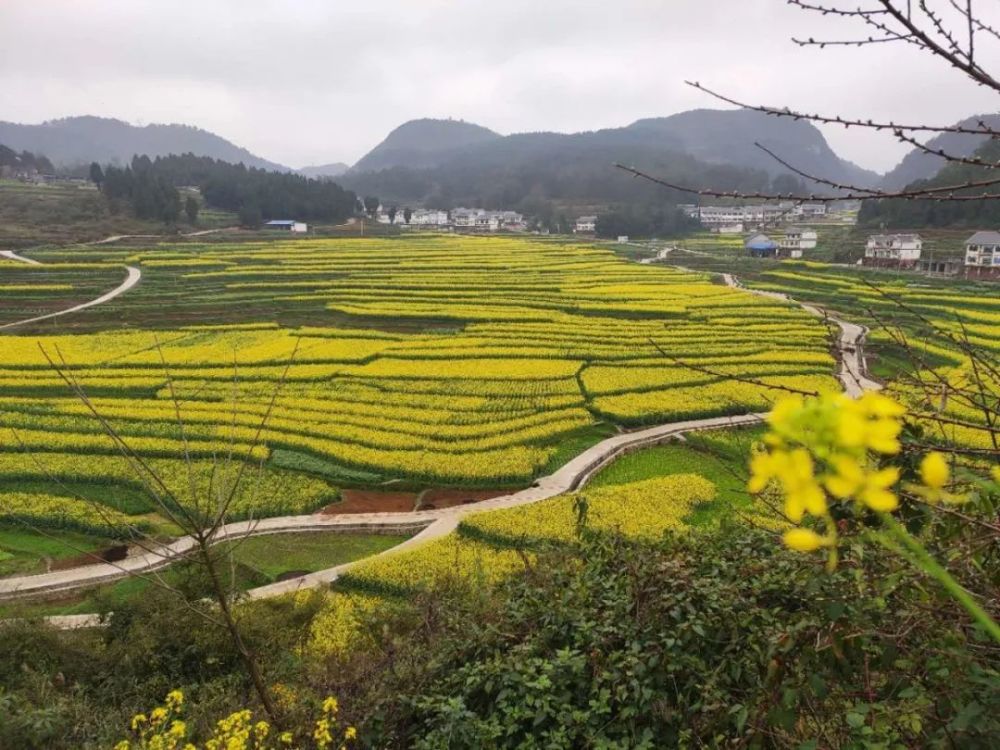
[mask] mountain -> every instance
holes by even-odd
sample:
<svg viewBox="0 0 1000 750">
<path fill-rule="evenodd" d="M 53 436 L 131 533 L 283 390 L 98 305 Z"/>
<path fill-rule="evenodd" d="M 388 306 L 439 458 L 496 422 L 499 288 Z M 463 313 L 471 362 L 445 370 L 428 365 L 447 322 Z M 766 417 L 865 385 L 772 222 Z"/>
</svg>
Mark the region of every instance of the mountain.
<svg viewBox="0 0 1000 750">
<path fill-rule="evenodd" d="M 333 178 L 338 177 L 350 169 L 349 165 L 341 162 L 338 162 L 329 164 L 303 167 L 297 170 L 299 174 L 309 178 L 319 179 L 324 178 Z"/>
<path fill-rule="evenodd" d="M 395 129 L 379 144 L 355 164 L 351 169 L 356 172 L 374 171 L 393 167 L 424 168 L 438 166 L 459 150 L 496 141 L 504 137 L 487 128 L 459 120 L 420 119 L 406 122 Z"/>
<path fill-rule="evenodd" d="M 628 126 L 573 134 L 542 132 L 502 136 L 480 126 L 452 121 L 418 120 L 400 126 L 339 179 L 358 194 L 372 194 L 393 202 L 435 204 L 471 204 L 524 209 L 541 200 L 603 205 L 616 201 L 665 199 L 662 189 L 637 181 L 612 166 L 616 162 L 637 166 L 685 185 L 747 191 L 788 190 L 790 171 L 753 145 L 757 140 L 800 169 L 837 181 L 871 186 L 879 176 L 837 157 L 818 129 L 807 122 L 784 120 L 749 111 L 696 110 L 669 117 L 640 120 Z M 784 187 L 779 188 L 771 183 L 781 176 Z"/>
<path fill-rule="evenodd" d="M 188 153 L 264 169 L 287 172 L 289 168 L 263 159 L 210 132 L 191 126 L 175 124 L 154 124 L 143 126 L 135 126 L 120 120 L 90 116 L 81 116 L 48 121 L 40 124 L 23 124 L 0 121 L 0 142 L 13 149 L 44 153 L 57 166 L 71 167 L 92 162 L 125 164 L 130 161 L 133 155 L 161 156 Z"/>
<path fill-rule="evenodd" d="M 661 118 L 641 119 L 623 129 L 653 139 L 707 163 L 726 164 L 764 170 L 772 175 L 787 173 L 788 169 L 755 145 L 759 143 L 801 171 L 840 183 L 856 184 L 865 187 L 878 183 L 879 175 L 838 157 L 829 146 L 820 131 L 811 123 L 766 115 L 750 110 L 721 110 L 697 109 Z"/>
<path fill-rule="evenodd" d="M 908 200 L 900 198 L 863 201 L 858 223 L 879 227 L 911 229 L 926 227 L 940 227 L 978 229 L 992 229 L 1000 224 L 1000 188 L 996 185 L 985 185 L 977 187 L 955 190 L 956 195 L 987 196 L 984 200 Z M 952 186 L 996 179 L 995 171 L 992 167 L 953 162 L 948 162 L 929 179 L 919 179 L 902 186 L 917 189 Z M 972 153 L 988 165 L 1000 162 L 1000 142 L 988 138 Z M 979 117 L 967 122 L 976 123 Z"/>
<path fill-rule="evenodd" d="M 895 168 L 886 174 L 882 180 L 880 187 L 886 190 L 898 190 L 915 181 L 933 178 L 948 163 L 942 157 L 927 153 L 919 149 L 912 149 Z M 988 140 L 990 136 L 954 133 L 941 133 L 924 143 L 930 150 L 943 150 L 950 155 L 962 157 L 970 156 Z M 992 129 L 1000 129 L 1000 113 L 990 115 L 976 115 L 959 122 L 957 126 L 972 128 L 983 122 Z"/>
</svg>

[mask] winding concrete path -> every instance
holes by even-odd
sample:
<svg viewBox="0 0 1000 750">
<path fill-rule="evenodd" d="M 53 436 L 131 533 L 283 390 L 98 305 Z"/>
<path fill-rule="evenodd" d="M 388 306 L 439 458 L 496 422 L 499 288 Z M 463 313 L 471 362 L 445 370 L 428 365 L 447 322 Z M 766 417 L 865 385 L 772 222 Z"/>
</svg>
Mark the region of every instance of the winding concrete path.
<svg viewBox="0 0 1000 750">
<path fill-rule="evenodd" d="M 733 274 L 723 273 L 722 277 L 725 284 L 757 295 L 797 304 L 809 313 L 830 321 L 839 327 L 841 332 L 837 345 L 840 362 L 839 378 L 844 386 L 845 392 L 853 398 L 858 398 L 866 391 L 883 389 L 881 384 L 867 377 L 866 363 L 863 353 L 864 340 L 870 330 L 866 327 L 844 320 L 831 314 L 826 310 L 797 300 L 784 293 L 752 289 L 745 287 Z"/>
<path fill-rule="evenodd" d="M 42 265 L 39 261 L 19 255 L 15 251 L 4 250 L 0 252 L 0 257 L 4 257 L 11 260 L 32 265 Z"/>
<path fill-rule="evenodd" d="M 5 330 L 73 313 L 109 302 L 117 297 L 133 288 L 140 280 L 142 275 L 139 268 L 131 266 L 126 266 L 127 275 L 123 283 L 116 288 L 95 299 L 71 307 L 63 310 L 1 325 L 0 330 Z"/>
<path fill-rule="evenodd" d="M 763 422 L 763 413 L 675 422 L 613 436 L 589 448 L 552 474 L 538 479 L 531 488 L 474 504 L 439 510 L 398 513 L 288 516 L 232 523 L 221 528 L 214 541 L 219 542 L 248 536 L 313 531 L 341 531 L 347 533 L 415 533 L 409 540 L 377 556 L 393 555 L 454 532 L 463 517 L 471 513 L 515 507 L 541 501 L 580 488 L 603 467 L 628 452 L 675 439 L 688 432 L 752 425 Z M 117 563 L 103 563 L 49 573 L 0 579 L 0 600 L 54 594 L 110 582 L 131 574 L 148 573 L 169 565 L 192 551 L 195 543 L 188 537 L 183 537 L 160 549 L 133 556 Z M 733 274 L 722 274 L 723 280 L 729 286 L 759 295 L 799 304 L 810 313 L 829 320 L 839 326 L 841 333 L 837 343 L 841 361 L 840 379 L 847 393 L 856 398 L 866 390 L 879 389 L 881 385 L 865 377 L 862 343 L 868 329 L 832 316 L 819 308 L 801 303 L 783 294 L 745 288 Z M 282 595 L 331 583 L 356 564 L 373 559 L 369 557 L 296 578 L 256 588 L 245 593 L 249 599 L 260 599 Z M 46 618 L 55 626 L 68 629 L 97 626 L 101 623 L 97 615 L 75 615 Z"/>
<path fill-rule="evenodd" d="M 531 488 L 472 504 L 437 510 L 397 513 L 286 516 L 231 523 L 221 527 L 215 538 L 216 543 L 250 536 L 311 531 L 341 531 L 347 533 L 417 533 L 406 542 L 380 554 L 393 554 L 428 540 L 444 536 L 455 528 L 462 517 L 475 512 L 508 508 L 534 503 L 576 489 L 584 484 L 601 468 L 618 457 L 630 451 L 664 442 L 688 432 L 754 424 L 763 421 L 762 413 L 676 422 L 612 436 L 584 451 L 552 474 L 541 478 Z M 101 563 L 41 574 L 0 579 L 0 600 L 43 594 L 48 595 L 110 582 L 131 574 L 152 572 L 182 558 L 196 548 L 191 537 L 183 537 L 154 551 L 148 551 L 115 563 Z M 248 592 L 252 598 L 263 598 L 333 581 L 354 563 L 350 563 L 302 577 L 265 586 Z"/>
</svg>

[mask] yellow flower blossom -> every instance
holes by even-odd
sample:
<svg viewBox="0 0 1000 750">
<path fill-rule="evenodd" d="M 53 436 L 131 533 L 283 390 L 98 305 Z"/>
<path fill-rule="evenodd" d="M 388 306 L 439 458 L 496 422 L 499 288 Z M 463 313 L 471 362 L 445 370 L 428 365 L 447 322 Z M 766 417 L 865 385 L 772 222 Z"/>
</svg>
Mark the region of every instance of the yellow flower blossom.
<svg viewBox="0 0 1000 750">
<path fill-rule="evenodd" d="M 791 549 L 801 552 L 811 552 L 829 544 L 828 540 L 822 536 L 811 530 L 803 528 L 793 528 L 786 531 L 783 536 L 784 543 Z"/>
<path fill-rule="evenodd" d="M 948 481 L 950 476 L 950 469 L 944 456 L 938 452 L 930 452 L 923 459 L 920 466 L 920 473 L 921 479 L 927 487 L 936 490 L 942 490 Z"/>
</svg>

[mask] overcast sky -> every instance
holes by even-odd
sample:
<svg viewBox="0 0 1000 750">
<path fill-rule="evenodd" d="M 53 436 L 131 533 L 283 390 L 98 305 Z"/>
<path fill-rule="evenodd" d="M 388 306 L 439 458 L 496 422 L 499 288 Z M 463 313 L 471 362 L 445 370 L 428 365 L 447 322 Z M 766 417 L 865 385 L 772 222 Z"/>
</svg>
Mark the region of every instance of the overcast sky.
<svg viewBox="0 0 1000 750">
<path fill-rule="evenodd" d="M 27 122 L 80 114 L 111 116 L 135 123 L 180 122 L 204 127 L 268 159 L 294 166 L 356 160 L 401 122 L 418 117 L 454 117 L 478 123 L 503 133 L 540 130 L 571 132 L 626 124 L 638 118 L 719 105 L 683 83 L 692 78 L 744 100 L 821 111 L 947 124 L 973 113 L 1000 110 L 995 95 L 966 83 L 962 76 L 896 43 L 861 49 L 799 49 L 788 39 L 791 35 L 848 37 L 851 30 L 788 7 L 782 0 L 189 0 L 0 0 L 0 119 Z M 884 172 L 905 152 L 890 139 L 830 128 L 823 130 L 836 152 L 864 166 Z"/>
</svg>

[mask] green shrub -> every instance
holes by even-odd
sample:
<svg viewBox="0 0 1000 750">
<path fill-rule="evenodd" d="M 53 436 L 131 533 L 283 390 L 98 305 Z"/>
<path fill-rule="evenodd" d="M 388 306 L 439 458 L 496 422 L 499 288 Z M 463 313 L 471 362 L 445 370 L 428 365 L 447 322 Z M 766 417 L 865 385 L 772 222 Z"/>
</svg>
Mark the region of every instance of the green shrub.
<svg viewBox="0 0 1000 750">
<path fill-rule="evenodd" d="M 945 598 L 936 599 L 906 567 L 870 549 L 863 560 L 846 560 L 833 575 L 817 574 L 816 566 L 779 547 L 772 534 L 741 528 L 728 528 L 644 545 L 614 538 L 590 539 L 574 550 L 553 553 L 488 601 L 465 594 L 416 613 L 411 629 L 392 628 L 400 635 L 383 646 L 391 659 L 380 679 L 372 679 L 370 661 L 363 665 L 370 688 L 352 696 L 367 716 L 365 741 L 375 747 L 457 748 L 696 747 L 704 746 L 813 747 L 995 747 L 1000 733 L 1000 654 L 992 644 L 978 640 L 962 611 Z M 343 697 L 358 676 L 336 664 Z"/>
</svg>

